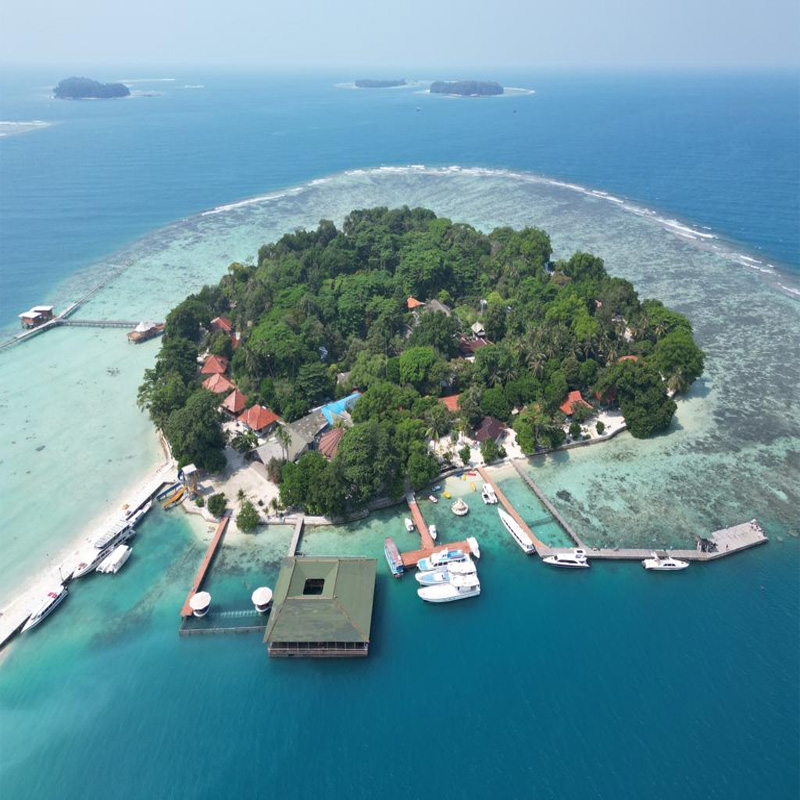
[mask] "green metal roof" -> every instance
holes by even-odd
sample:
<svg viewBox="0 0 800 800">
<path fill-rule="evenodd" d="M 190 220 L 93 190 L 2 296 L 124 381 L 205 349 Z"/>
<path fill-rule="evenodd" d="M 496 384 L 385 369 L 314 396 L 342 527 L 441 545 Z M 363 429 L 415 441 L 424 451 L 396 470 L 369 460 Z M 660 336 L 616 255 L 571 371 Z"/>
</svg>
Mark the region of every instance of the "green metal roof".
<svg viewBox="0 0 800 800">
<path fill-rule="evenodd" d="M 308 557 L 291 557 L 284 559 L 274 592 L 273 605 L 265 635 L 265 642 L 369 642 L 377 560 L 364 558 Z M 323 580 L 322 591 L 318 594 L 304 594 L 307 580 Z"/>
</svg>

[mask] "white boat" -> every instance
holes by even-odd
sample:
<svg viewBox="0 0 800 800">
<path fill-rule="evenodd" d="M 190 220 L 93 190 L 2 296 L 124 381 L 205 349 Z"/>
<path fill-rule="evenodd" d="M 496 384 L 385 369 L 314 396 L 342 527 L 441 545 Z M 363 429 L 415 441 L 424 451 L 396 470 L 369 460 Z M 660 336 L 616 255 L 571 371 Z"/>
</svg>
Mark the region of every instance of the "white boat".
<svg viewBox="0 0 800 800">
<path fill-rule="evenodd" d="M 211 595 L 207 592 L 202 591 L 194 593 L 189 602 L 189 604 L 194 616 L 200 618 L 205 616 L 209 609 L 211 601 Z"/>
<path fill-rule="evenodd" d="M 590 564 L 586 556 L 585 550 L 576 547 L 574 550 L 547 556 L 542 559 L 544 563 L 555 566 L 569 568 L 589 568 Z"/>
<path fill-rule="evenodd" d="M 436 504 L 438 503 L 438 499 L 435 495 L 431 494 L 428 499 L 434 504 Z"/>
<path fill-rule="evenodd" d="M 477 574 L 460 576 L 452 576 L 450 581 L 420 587 L 417 591 L 418 596 L 427 602 L 438 603 L 449 602 L 479 595 L 481 590 Z"/>
<path fill-rule="evenodd" d="M 460 549 L 445 549 L 433 553 L 428 557 L 421 559 L 417 564 L 419 571 L 430 571 L 454 562 L 459 562 L 464 561 L 469 557 Z"/>
<path fill-rule="evenodd" d="M 526 554 L 531 554 L 535 552 L 535 548 L 531 539 L 518 523 L 505 511 L 499 508 L 498 513 L 503 524 L 507 531 L 511 534 L 515 541 Z"/>
<path fill-rule="evenodd" d="M 118 545 L 128 540 L 133 534 L 133 529 L 126 523 L 120 523 L 104 534 L 99 537 L 90 545 L 83 548 L 79 553 L 77 566 L 70 577 L 75 579 L 83 576 L 95 569 L 111 552 Z"/>
<path fill-rule="evenodd" d="M 131 515 L 128 519 L 128 525 L 132 528 L 134 528 L 148 512 L 152 506 L 152 499 L 143 506 L 133 513 Z"/>
<path fill-rule="evenodd" d="M 452 504 L 451 509 L 452 513 L 458 516 L 465 516 L 469 511 L 469 507 L 463 499 L 459 498 Z"/>
<path fill-rule="evenodd" d="M 124 544 L 120 544 L 113 549 L 110 554 L 105 557 L 96 568 L 97 573 L 116 574 L 126 562 L 129 558 L 132 552 L 132 548 Z"/>
<path fill-rule="evenodd" d="M 430 585 L 449 581 L 454 575 L 469 575 L 477 573 L 477 565 L 470 559 L 460 562 L 453 562 L 441 567 L 428 571 L 421 571 L 416 573 L 415 577 L 418 582 L 423 585 Z"/>
<path fill-rule="evenodd" d="M 471 552 L 475 557 L 479 559 L 481 555 L 479 545 L 477 540 L 474 536 L 470 536 L 466 538 L 466 542 L 469 546 Z"/>
<path fill-rule="evenodd" d="M 431 537 L 434 541 L 437 539 L 438 533 L 437 528 L 435 524 L 433 524 L 429 526 L 429 532 Z"/>
<path fill-rule="evenodd" d="M 492 486 L 488 482 L 484 482 L 482 486 L 482 499 L 485 504 L 497 504 L 498 500 L 497 496 Z"/>
<path fill-rule="evenodd" d="M 677 559 L 667 554 L 666 558 L 660 558 L 654 551 L 649 558 L 645 559 L 641 562 L 646 570 L 661 571 L 675 571 L 684 569 L 689 566 L 689 562 Z"/>
<path fill-rule="evenodd" d="M 404 522 L 405 526 L 408 532 L 413 532 L 415 529 L 414 524 L 411 518 L 405 517 Z"/>
<path fill-rule="evenodd" d="M 29 630 L 37 625 L 45 619 L 67 596 L 67 589 L 65 585 L 61 584 L 47 592 L 45 599 L 29 618 L 22 629 L 23 632 Z"/>
</svg>

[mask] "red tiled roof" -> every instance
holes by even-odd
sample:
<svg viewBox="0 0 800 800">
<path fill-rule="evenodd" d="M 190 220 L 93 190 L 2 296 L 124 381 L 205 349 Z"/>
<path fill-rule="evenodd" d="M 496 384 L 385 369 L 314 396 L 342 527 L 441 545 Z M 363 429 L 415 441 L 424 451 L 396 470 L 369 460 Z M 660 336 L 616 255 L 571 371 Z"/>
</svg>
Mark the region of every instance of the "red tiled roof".
<svg viewBox="0 0 800 800">
<path fill-rule="evenodd" d="M 227 371 L 228 365 L 228 360 L 224 357 L 214 355 L 210 355 L 205 361 L 201 370 L 201 374 L 211 375 L 216 374 L 223 374 Z"/>
<path fill-rule="evenodd" d="M 238 414 L 246 407 L 247 401 L 247 397 L 236 388 L 230 393 L 221 405 L 223 409 L 233 414 Z"/>
<path fill-rule="evenodd" d="M 331 461 L 336 456 L 341 438 L 344 434 L 344 428 L 334 428 L 324 434 L 320 439 L 318 448 L 320 453 Z"/>
<path fill-rule="evenodd" d="M 228 319 L 224 317 L 220 316 L 211 320 L 210 326 L 212 330 L 221 330 L 229 334 L 232 330 L 232 322 Z"/>
<path fill-rule="evenodd" d="M 280 419 L 272 410 L 256 404 L 240 415 L 237 420 L 255 431 L 258 431 L 280 420 Z"/>
<path fill-rule="evenodd" d="M 471 339 L 461 335 L 458 341 L 459 353 L 464 357 L 468 357 L 474 355 L 475 351 L 480 348 L 489 345 L 489 341 L 483 338 L 475 338 Z"/>
<path fill-rule="evenodd" d="M 591 405 L 582 398 L 580 391 L 576 390 L 570 392 L 564 402 L 561 404 L 560 409 L 564 414 L 568 416 L 572 414 L 575 405 L 591 408 Z"/>
<path fill-rule="evenodd" d="M 634 355 L 626 355 L 619 358 L 618 361 L 619 362 L 631 361 L 636 362 L 638 361 L 638 356 Z"/>
<path fill-rule="evenodd" d="M 202 383 L 203 387 L 217 394 L 227 393 L 236 387 L 223 375 L 219 374 L 213 374 Z"/>
<path fill-rule="evenodd" d="M 457 395 L 444 396 L 439 398 L 439 402 L 441 402 L 448 410 L 452 412 L 456 412 L 459 408 L 459 399 L 460 395 L 456 394 Z"/>
<path fill-rule="evenodd" d="M 425 303 L 416 299 L 410 296 L 407 300 L 407 306 L 410 311 L 418 307 L 425 305 Z"/>
<path fill-rule="evenodd" d="M 491 416 L 485 416 L 478 428 L 475 431 L 474 437 L 479 443 L 483 443 L 486 439 L 490 438 L 496 440 L 505 429 L 506 427 L 502 422 Z"/>
</svg>

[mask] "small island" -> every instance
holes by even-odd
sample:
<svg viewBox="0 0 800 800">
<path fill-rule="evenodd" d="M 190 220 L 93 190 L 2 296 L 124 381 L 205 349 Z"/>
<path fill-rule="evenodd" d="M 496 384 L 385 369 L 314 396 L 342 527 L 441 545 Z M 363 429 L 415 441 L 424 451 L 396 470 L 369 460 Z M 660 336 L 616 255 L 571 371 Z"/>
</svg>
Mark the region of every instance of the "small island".
<svg viewBox="0 0 800 800">
<path fill-rule="evenodd" d="M 461 96 L 494 96 L 504 94 L 504 89 L 502 85 L 494 81 L 434 81 L 430 86 L 430 93 Z"/>
<path fill-rule="evenodd" d="M 130 96 L 129 87 L 121 83 L 104 83 L 84 77 L 71 77 L 61 80 L 54 90 L 54 97 L 58 99 L 105 99 Z"/>
<path fill-rule="evenodd" d="M 232 264 L 220 282 L 186 298 L 168 314 L 162 347 L 139 390 L 138 403 L 164 433 L 178 462 L 215 472 L 225 468 L 229 447 L 260 463 L 266 478 L 279 487 L 280 506 L 334 517 L 361 509 L 379 498 L 402 496 L 407 486 L 420 491 L 451 465 L 468 464 L 473 441 L 487 464 L 506 456 L 503 443 L 529 455 L 607 435 L 599 415 L 622 417 L 631 435 L 643 439 L 668 429 L 677 407 L 672 395 L 686 391 L 704 369 L 704 353 L 695 345 L 690 320 L 654 299 L 640 299 L 631 282 L 608 274 L 602 259 L 585 251 L 554 261 L 549 235 L 537 228 L 498 228 L 487 234 L 422 208 L 352 210 L 340 229 L 324 219 L 315 230 L 299 230 L 260 248 L 256 265 Z"/>
<path fill-rule="evenodd" d="M 356 79 L 354 85 L 358 88 L 378 89 L 383 88 L 392 88 L 406 86 L 407 84 L 406 79 L 390 79 L 386 80 L 382 79 Z"/>
</svg>

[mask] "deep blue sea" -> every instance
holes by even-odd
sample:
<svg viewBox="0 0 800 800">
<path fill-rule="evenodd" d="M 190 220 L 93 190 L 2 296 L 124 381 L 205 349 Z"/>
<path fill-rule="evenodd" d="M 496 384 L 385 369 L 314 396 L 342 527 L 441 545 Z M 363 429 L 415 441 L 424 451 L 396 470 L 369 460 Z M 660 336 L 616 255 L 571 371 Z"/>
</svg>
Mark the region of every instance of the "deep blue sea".
<svg viewBox="0 0 800 800">
<path fill-rule="evenodd" d="M 541 465 L 541 485 L 553 489 L 560 469 L 572 494 L 584 500 L 575 522 L 601 526 L 618 515 L 647 517 L 650 500 L 660 518 L 701 516 L 734 522 L 745 512 L 767 516 L 769 545 L 676 575 L 650 575 L 635 564 L 598 564 L 585 574 L 562 574 L 521 556 L 482 506 L 468 518 L 483 548 L 481 599 L 438 608 L 421 605 L 409 580 L 395 582 L 379 567 L 371 658 L 359 663 L 271 662 L 256 636 L 178 638 L 177 613 L 204 547 L 184 517 L 153 512 L 141 528 L 132 560 L 117 577 L 91 576 L 75 588 L 58 615 L 18 642 L 0 659 L 0 796 L 5 797 L 424 798 L 439 795 L 473 798 L 797 798 L 800 778 L 800 639 L 798 622 L 800 513 L 792 506 L 798 449 L 785 446 L 792 426 L 773 432 L 741 423 L 742 464 L 724 431 L 741 421 L 729 407 L 748 404 L 720 375 L 727 325 L 762 331 L 770 299 L 759 293 L 759 306 L 745 321 L 724 317 L 719 302 L 701 326 L 716 361 L 688 400 L 679 435 L 706 426 L 711 433 L 689 455 L 668 435 L 635 448 L 621 440 Z M 0 328 L 16 324 L 16 313 L 49 298 L 74 272 L 103 261 L 154 229 L 209 208 L 353 169 L 383 165 L 476 166 L 527 172 L 604 191 L 710 232 L 797 285 L 800 280 L 800 78 L 794 74 L 656 75 L 538 73 L 493 75 L 506 85 L 534 88 L 536 95 L 469 100 L 427 96 L 410 89 L 370 92 L 336 86 L 358 75 L 268 75 L 120 70 L 99 79 L 174 78 L 131 84 L 151 96 L 106 102 L 59 102 L 48 98 L 63 69 L 0 72 L 0 121 L 47 120 L 53 126 L 0 140 Z M 268 543 L 271 530 L 227 551 L 210 588 L 222 604 L 262 583 L 273 585 L 284 540 Z M 379 554 L 384 526 L 400 529 L 399 516 L 387 513 L 346 531 L 309 533 L 303 551 Z M 759 357 L 736 339 L 735 364 L 774 397 L 786 376 L 773 367 L 757 375 Z M 774 496 L 747 498 L 748 470 L 776 477 Z M 796 300 L 775 291 L 775 308 L 794 321 Z M 31 484 L 29 497 L 7 499 L 32 511 L 43 487 Z M 606 467 L 617 489 L 585 488 Z M 781 342 L 788 365 L 800 359 L 797 342 Z M 681 280 L 672 254 L 661 282 Z M 641 475 L 642 451 L 653 457 L 652 473 Z"/>
</svg>

